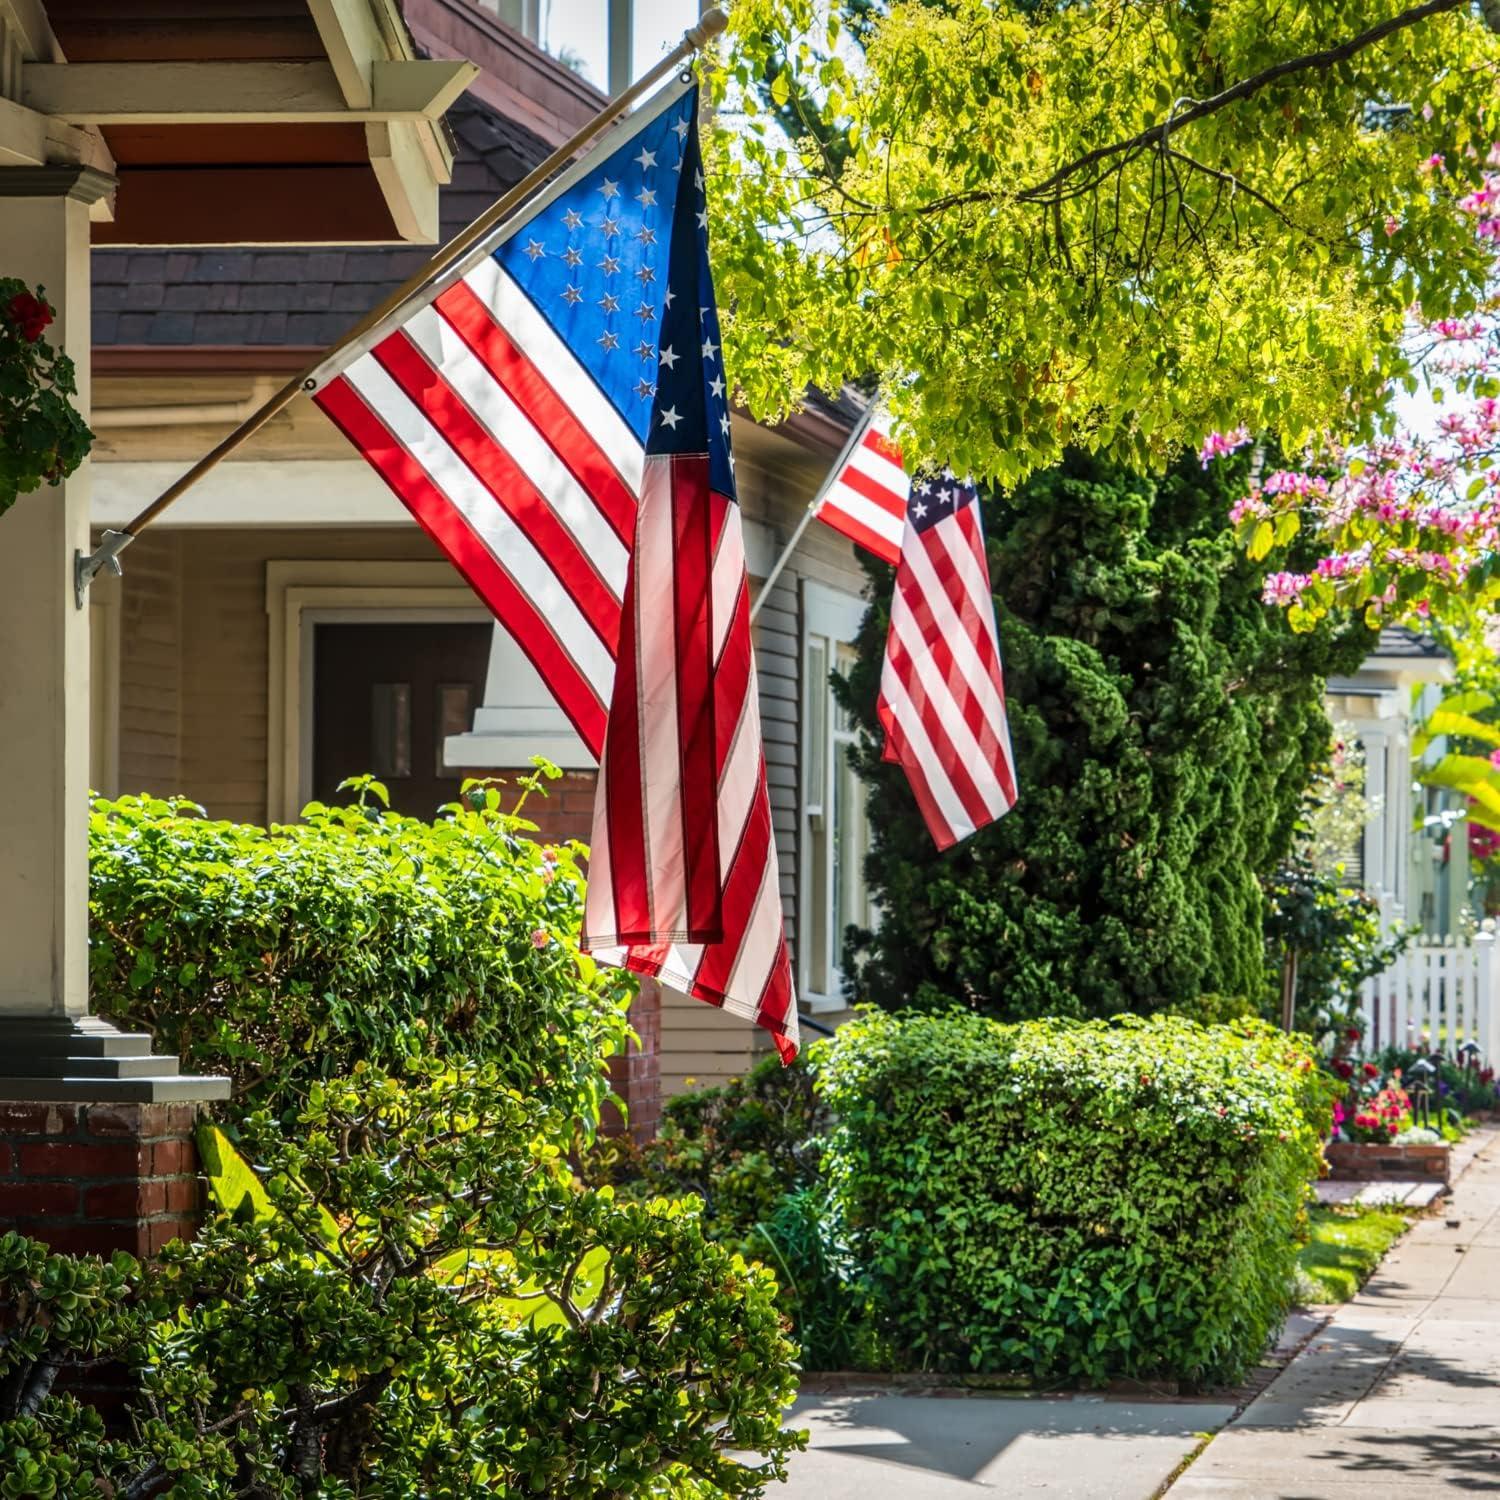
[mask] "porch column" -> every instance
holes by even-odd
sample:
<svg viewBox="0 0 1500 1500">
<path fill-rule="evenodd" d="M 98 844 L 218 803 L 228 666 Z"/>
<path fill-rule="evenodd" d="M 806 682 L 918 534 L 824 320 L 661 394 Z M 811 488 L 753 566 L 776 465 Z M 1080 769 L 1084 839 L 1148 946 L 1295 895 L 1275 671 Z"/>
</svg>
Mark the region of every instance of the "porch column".
<svg viewBox="0 0 1500 1500">
<path fill-rule="evenodd" d="M 150 1037 L 126 1035 L 88 1014 L 87 932 L 90 615 L 74 601 L 74 550 L 89 548 L 89 464 L 68 479 L 22 496 L 0 520 L 0 1113 L 10 1134 L 72 1129 L 93 1106 L 156 1105 L 228 1097 L 227 1079 L 182 1077 L 174 1058 L 152 1056 Z M 114 189 L 113 177 L 85 165 L 0 166 L 0 273 L 42 287 L 57 316 L 46 336 L 67 351 L 77 369 L 79 410 L 88 418 L 90 360 L 89 207 Z M 0 1148 L 0 1179 L 12 1178 L 9 1208 L 14 1213 L 68 1196 L 21 1190 L 21 1181 L 43 1168 L 68 1172 L 79 1187 L 95 1165 L 108 1167 L 111 1181 L 122 1187 L 153 1172 L 153 1146 L 127 1171 L 126 1153 L 91 1155 L 92 1137 L 85 1133 L 76 1159 Z M 84 1106 L 79 1111 L 6 1111 L 6 1100 Z M 100 1118 L 96 1130 L 128 1133 L 116 1112 Z M 168 1128 L 153 1117 L 141 1129 Z"/>
</svg>

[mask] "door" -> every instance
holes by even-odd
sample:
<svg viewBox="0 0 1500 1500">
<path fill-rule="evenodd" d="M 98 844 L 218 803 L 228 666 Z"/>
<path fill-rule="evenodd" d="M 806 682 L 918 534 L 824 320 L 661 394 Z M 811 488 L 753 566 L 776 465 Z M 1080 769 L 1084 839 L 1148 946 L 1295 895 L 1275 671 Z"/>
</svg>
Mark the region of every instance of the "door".
<svg viewBox="0 0 1500 1500">
<path fill-rule="evenodd" d="M 339 800 L 338 783 L 349 776 L 371 771 L 389 790 L 393 809 L 430 820 L 437 808 L 458 798 L 462 778 L 446 773 L 442 760 L 444 737 L 471 729 L 474 709 L 482 700 L 492 629 L 488 623 L 380 624 L 314 624 L 313 798 L 327 802 Z"/>
</svg>

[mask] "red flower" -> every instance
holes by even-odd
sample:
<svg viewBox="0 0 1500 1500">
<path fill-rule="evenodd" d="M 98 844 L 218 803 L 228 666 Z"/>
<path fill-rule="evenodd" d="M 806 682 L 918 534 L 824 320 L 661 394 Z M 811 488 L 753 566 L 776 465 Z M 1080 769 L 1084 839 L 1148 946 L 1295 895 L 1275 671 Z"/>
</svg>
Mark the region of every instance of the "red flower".
<svg viewBox="0 0 1500 1500">
<path fill-rule="evenodd" d="M 1346 1080 L 1352 1078 L 1353 1072 L 1353 1064 L 1347 1059 L 1337 1058 L 1332 1060 L 1331 1066 L 1338 1076 Z"/>
<path fill-rule="evenodd" d="M 12 321 L 17 325 L 24 339 L 30 343 L 35 343 L 53 320 L 53 311 L 45 302 L 28 292 L 22 292 L 15 295 L 7 306 L 7 312 Z"/>
<path fill-rule="evenodd" d="M 1362 1032 L 1359 1028 L 1351 1027 L 1346 1030 L 1346 1039 L 1352 1042 L 1356 1042 L 1360 1040 L 1362 1036 Z"/>
<path fill-rule="evenodd" d="M 1366 1078 L 1372 1078 L 1378 1076 L 1379 1070 L 1377 1066 L 1371 1062 L 1365 1062 L 1363 1065 L 1363 1073 Z"/>
</svg>

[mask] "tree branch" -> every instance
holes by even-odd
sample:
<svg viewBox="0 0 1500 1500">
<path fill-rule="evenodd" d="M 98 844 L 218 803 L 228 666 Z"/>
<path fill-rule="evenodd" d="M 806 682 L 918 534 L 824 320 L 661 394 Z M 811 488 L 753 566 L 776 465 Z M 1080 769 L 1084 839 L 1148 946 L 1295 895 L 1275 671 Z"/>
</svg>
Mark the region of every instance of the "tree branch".
<svg viewBox="0 0 1500 1500">
<path fill-rule="evenodd" d="M 1338 45 L 1290 59 L 1286 59 L 1202 101 L 1196 101 L 1180 112 L 1174 111 L 1167 119 L 1128 139 L 1091 150 L 1016 195 L 1018 202 L 1035 203 L 1050 200 L 1071 177 L 1101 162 L 1164 143 L 1171 132 L 1247 98 L 1280 79 L 1299 72 L 1325 70 L 1392 36 L 1436 15 L 1466 8 L 1470 0 L 1430 0 L 1379 23 Z"/>
</svg>

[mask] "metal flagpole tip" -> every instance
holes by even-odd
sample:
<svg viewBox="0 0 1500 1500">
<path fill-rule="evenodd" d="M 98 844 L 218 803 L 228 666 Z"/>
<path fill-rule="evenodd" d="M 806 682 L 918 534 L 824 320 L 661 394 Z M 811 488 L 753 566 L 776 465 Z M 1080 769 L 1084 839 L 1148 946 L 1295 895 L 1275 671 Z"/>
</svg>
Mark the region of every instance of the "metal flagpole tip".
<svg viewBox="0 0 1500 1500">
<path fill-rule="evenodd" d="M 720 34 L 727 28 L 728 16 L 721 7 L 713 6 L 703 12 L 696 26 L 688 29 L 683 39 L 696 49 L 700 50 L 714 37 Z"/>
</svg>

